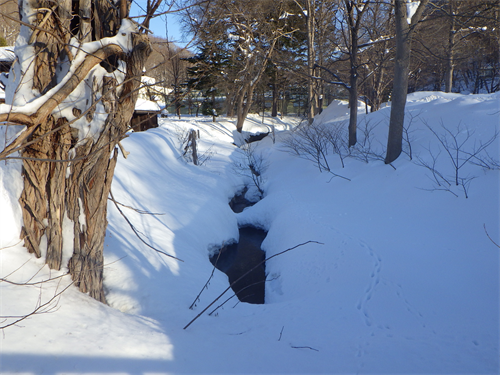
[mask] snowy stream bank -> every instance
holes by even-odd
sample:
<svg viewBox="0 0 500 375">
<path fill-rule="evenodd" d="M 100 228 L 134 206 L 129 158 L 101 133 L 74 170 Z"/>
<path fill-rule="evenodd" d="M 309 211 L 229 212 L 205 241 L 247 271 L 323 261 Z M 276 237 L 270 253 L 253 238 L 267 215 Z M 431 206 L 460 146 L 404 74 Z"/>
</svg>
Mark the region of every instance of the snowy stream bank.
<svg viewBox="0 0 500 375">
<path fill-rule="evenodd" d="M 247 225 L 239 227 L 239 238 L 237 242 L 223 246 L 221 249 L 210 256 L 210 260 L 213 265 L 228 276 L 231 287 L 240 301 L 255 304 L 263 304 L 265 301 L 265 283 L 266 279 L 265 266 L 263 262 L 265 258 L 265 252 L 261 249 L 261 245 L 267 235 L 267 231 L 251 226 Z M 242 193 L 238 194 L 231 200 L 230 206 L 234 213 L 240 213 L 246 208 L 256 204 L 245 198 L 245 193 L 249 189 L 245 188 Z"/>
<path fill-rule="evenodd" d="M 50 313 L 34 315 L 3 331 L 0 340 L 0 374 L 21 374 L 171 374 L 499 374 L 499 287 L 500 251 L 489 238 L 500 244 L 500 171 L 468 163 L 460 171 L 463 177 L 473 177 L 466 199 L 460 186 L 450 185 L 451 192 L 435 186 L 432 171 L 414 162 L 431 163 L 444 177 L 454 174 L 453 166 L 438 139 L 425 124 L 441 134 L 448 134 L 444 127 L 460 137 L 471 136 L 462 149 L 467 152 L 499 131 L 500 94 L 466 95 L 431 92 L 410 93 L 406 109 L 414 117 L 410 130 L 413 161 L 405 153 L 394 164 L 395 170 L 378 160 L 364 161 L 349 157 L 342 169 L 338 155 L 328 155 L 331 168 L 351 181 L 320 173 L 313 163 L 282 151 L 283 142 L 297 123 L 297 118 L 265 119 L 265 123 L 276 127 L 276 143 L 270 136 L 257 143 L 256 151 L 269 164 L 262 186 L 266 194 L 258 203 L 235 215 L 227 202 L 251 180 L 234 172 L 234 163 L 241 163 L 244 156 L 234 144 L 236 131 L 233 119 L 188 117 L 161 119 L 159 128 L 132 134 L 121 143 L 130 154 L 127 159 L 119 158 L 111 189 L 116 200 L 127 206 L 123 211 L 149 244 L 182 259 L 183 263 L 153 251 L 137 238 L 111 201 L 108 206 L 108 225 L 104 250 L 106 296 L 110 306 L 103 305 L 71 286 L 60 296 Z M 65 271 L 48 270 L 42 259 L 36 259 L 18 242 L 21 223 L 18 189 L 22 184 L 19 162 L 0 163 L 0 276 L 16 283 L 51 281 L 34 285 L 0 284 L 0 317 L 24 316 L 72 283 Z M 213 271 L 207 253 L 238 237 L 238 227 L 255 225 L 268 231 L 262 246 L 268 258 L 311 239 L 325 245 L 310 243 L 266 261 L 265 305 L 238 303 L 234 297 L 214 314 L 203 313 L 190 327 L 182 329 L 228 287 L 228 277 L 217 269 L 193 308 L 189 308 Z M 385 146 L 390 106 L 370 114 L 358 113 L 360 129 L 369 128 L 373 147 Z M 199 154 L 211 155 L 204 165 L 198 167 L 184 160 L 176 128 L 200 130 Z M 327 127 L 348 119 L 347 102 L 335 101 L 317 118 Z M 498 137 L 482 160 L 500 159 Z M 262 126 L 261 117 L 249 116 L 244 128 Z"/>
</svg>

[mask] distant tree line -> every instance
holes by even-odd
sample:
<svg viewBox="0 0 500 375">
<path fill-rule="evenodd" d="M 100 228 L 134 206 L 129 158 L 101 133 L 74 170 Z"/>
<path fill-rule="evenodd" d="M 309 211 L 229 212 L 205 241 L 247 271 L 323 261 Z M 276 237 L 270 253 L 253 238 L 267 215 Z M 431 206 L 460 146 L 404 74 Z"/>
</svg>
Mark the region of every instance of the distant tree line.
<svg viewBox="0 0 500 375">
<path fill-rule="evenodd" d="M 362 99 L 372 111 L 379 109 L 382 102 L 402 97 L 406 102 L 406 93 L 421 90 L 440 90 L 448 92 L 469 92 L 473 93 L 498 91 L 500 87 L 499 70 L 499 2 L 495 0 L 427 0 L 415 2 L 406 0 L 262 0 L 249 2 L 244 0 L 213 0 L 194 4 L 183 15 L 183 23 L 186 31 L 195 36 L 196 54 L 187 60 L 185 91 L 196 90 L 203 93 L 207 102 L 215 106 L 214 95 L 225 97 L 224 104 L 212 109 L 237 118 L 237 128 L 241 131 L 244 119 L 248 113 L 264 110 L 262 99 L 266 95 L 271 103 L 270 115 L 287 114 L 292 99 L 303 98 L 303 113 L 311 123 L 316 115 L 335 98 L 349 98 L 351 110 L 349 129 L 349 146 L 356 144 L 357 100 Z"/>
</svg>

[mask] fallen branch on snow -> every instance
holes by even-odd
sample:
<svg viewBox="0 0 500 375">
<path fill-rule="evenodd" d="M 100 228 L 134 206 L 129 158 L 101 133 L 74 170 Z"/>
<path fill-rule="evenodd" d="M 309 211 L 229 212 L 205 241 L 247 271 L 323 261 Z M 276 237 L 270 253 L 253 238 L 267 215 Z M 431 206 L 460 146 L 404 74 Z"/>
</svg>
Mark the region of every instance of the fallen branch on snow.
<svg viewBox="0 0 500 375">
<path fill-rule="evenodd" d="M 265 259 L 241 276 L 232 283 L 215 299 L 206 307 L 194 318 L 183 328 L 185 330 L 205 312 L 216 302 L 236 283 L 253 271 L 258 267 L 267 261 L 273 258 L 300 247 L 309 243 L 324 244 L 320 242 L 311 240 L 295 246 L 273 255 Z"/>
</svg>

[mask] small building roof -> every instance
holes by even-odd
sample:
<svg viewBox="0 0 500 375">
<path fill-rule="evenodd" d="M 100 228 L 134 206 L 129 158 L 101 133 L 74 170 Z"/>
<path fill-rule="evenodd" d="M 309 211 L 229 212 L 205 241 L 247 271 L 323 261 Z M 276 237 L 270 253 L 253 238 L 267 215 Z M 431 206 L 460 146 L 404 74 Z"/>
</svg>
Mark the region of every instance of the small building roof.
<svg viewBox="0 0 500 375">
<path fill-rule="evenodd" d="M 135 111 L 146 112 L 159 112 L 161 109 L 159 105 L 155 102 L 139 98 L 136 100 Z"/>
</svg>

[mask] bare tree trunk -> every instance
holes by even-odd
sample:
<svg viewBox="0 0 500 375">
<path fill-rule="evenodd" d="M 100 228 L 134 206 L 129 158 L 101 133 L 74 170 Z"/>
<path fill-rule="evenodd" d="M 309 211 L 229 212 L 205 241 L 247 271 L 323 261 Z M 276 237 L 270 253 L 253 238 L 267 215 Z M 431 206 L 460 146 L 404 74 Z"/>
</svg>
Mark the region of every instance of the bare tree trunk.
<svg viewBox="0 0 500 375">
<path fill-rule="evenodd" d="M 236 96 L 235 92 L 235 87 L 234 87 L 229 91 L 227 92 L 225 102 L 226 113 L 227 117 L 234 117 L 234 111 Z"/>
<path fill-rule="evenodd" d="M 265 56 L 260 63 L 258 67 L 258 71 L 254 75 L 246 77 L 246 81 L 238 94 L 236 101 L 237 109 L 237 131 L 241 133 L 242 131 L 244 122 L 248 114 L 252 104 L 253 96 L 255 88 L 259 82 L 264 72 L 272 54 L 276 43 L 277 39 L 273 39 L 267 51 Z"/>
<path fill-rule="evenodd" d="M 375 81 L 373 89 L 373 97 L 371 101 L 372 101 L 371 112 L 373 112 L 379 110 L 382 102 L 382 97 L 383 91 L 382 84 L 384 77 L 385 72 L 385 68 L 382 66 L 379 70 L 377 75 L 374 78 Z"/>
<path fill-rule="evenodd" d="M 215 104 L 216 106 L 215 97 L 215 88 L 212 88 L 211 96 L 212 104 L 212 121 L 215 122 L 216 122 L 216 112 Z"/>
<path fill-rule="evenodd" d="M 350 114 L 348 130 L 349 136 L 348 146 L 351 147 L 355 145 L 357 141 L 357 113 L 358 91 L 357 80 L 358 82 L 357 67 L 357 34 L 354 38 L 354 35 L 351 42 L 351 68 L 350 77 L 349 100 Z"/>
<path fill-rule="evenodd" d="M 315 0 L 306 0 L 307 22 L 307 49 L 308 71 L 308 104 L 307 111 L 308 123 L 311 124 L 314 120 L 315 115 L 317 106 L 316 101 L 316 97 L 314 87 L 315 83 L 314 80 L 314 76 L 315 58 L 316 60 L 314 42 L 315 36 L 315 27 L 314 23 L 315 5 Z"/>
<path fill-rule="evenodd" d="M 347 11 L 347 18 L 349 29 L 349 34 L 350 44 L 349 48 L 350 68 L 349 102 L 350 112 L 350 117 L 348 131 L 349 135 L 348 146 L 351 147 L 355 145 L 357 141 L 357 114 L 358 92 L 358 46 L 359 32 L 363 16 L 366 11 L 371 0 L 356 1 L 350 0 L 344 0 L 345 8 Z"/>
<path fill-rule="evenodd" d="M 237 131 L 241 133 L 243 128 L 244 122 L 248 113 L 248 111 L 251 105 L 251 101 L 254 95 L 250 95 L 250 83 L 247 83 L 242 87 L 240 91 L 237 95 L 236 104 L 236 109 L 237 121 L 236 125 Z"/>
<path fill-rule="evenodd" d="M 283 101 L 282 108 L 282 112 L 284 116 L 288 115 L 288 107 L 290 100 L 290 94 L 288 90 L 285 90 L 283 94 Z"/>
<path fill-rule="evenodd" d="M 199 161 L 198 163 L 197 143 L 197 134 L 195 130 L 193 128 L 190 132 L 189 137 L 189 141 L 192 151 L 192 155 L 193 163 L 194 165 L 198 165 Z"/>
<path fill-rule="evenodd" d="M 69 263 L 69 269 L 75 283 L 82 292 L 87 292 L 94 298 L 100 301 L 105 302 L 102 286 L 103 272 L 103 251 L 105 232 L 107 225 L 107 202 L 118 154 L 116 146 L 129 127 L 138 93 L 142 69 L 151 50 L 147 37 L 142 34 L 136 34 L 133 38 L 134 49 L 126 60 L 127 74 L 120 96 L 118 98 L 116 83 L 112 78 L 104 79 L 102 87 L 102 101 L 108 115 L 105 126 L 97 142 L 89 142 L 76 154 L 91 155 L 72 165 L 71 176 L 68 182 L 69 189 L 67 206 L 69 219 L 74 222 L 74 253 Z M 85 224 L 79 219 L 83 213 Z"/>
<path fill-rule="evenodd" d="M 392 97 L 388 139 L 385 163 L 389 164 L 398 158 L 402 151 L 402 146 L 404 122 L 404 114 L 408 89 L 409 67 L 410 62 L 411 40 L 416 25 L 421 18 L 424 9 L 429 0 L 421 0 L 417 10 L 411 20 L 411 25 L 407 21 L 407 13 L 406 0 L 395 0 L 396 47 L 396 51 Z"/>
<path fill-rule="evenodd" d="M 386 164 L 390 163 L 398 158 L 402 151 L 402 141 L 404 121 L 404 113 L 408 87 L 408 81 L 410 57 L 410 51 L 409 30 L 403 35 L 396 36 L 396 51 L 393 88 L 391 98 L 391 104 L 390 123 L 387 148 L 387 153 L 385 161 Z M 406 22 L 406 18 L 399 22 Z M 395 17 L 397 21 L 399 17 Z M 401 3 L 397 1 L 396 4 Z"/>
<path fill-rule="evenodd" d="M 445 76 L 445 92 L 450 93 L 452 90 L 453 82 L 454 60 L 454 55 L 455 33 L 456 33 L 455 26 L 456 19 L 455 18 L 455 8 L 453 4 L 452 0 L 449 0 L 448 7 L 449 27 L 449 31 L 447 49 L 446 57 Z"/>
<path fill-rule="evenodd" d="M 277 117 L 278 113 L 278 101 L 279 97 L 278 82 L 278 72 L 277 67 L 275 72 L 274 72 L 272 84 L 272 106 L 271 117 Z"/>
<path fill-rule="evenodd" d="M 23 159 L 23 174 L 25 178 L 24 188 L 20 198 L 20 203 L 23 210 L 23 220 L 24 224 L 21 235 L 29 252 L 34 254 L 38 257 L 46 255 L 47 262 L 51 268 L 60 269 L 62 256 L 62 223 L 64 211 L 64 191 L 53 181 L 65 176 L 65 163 L 53 163 L 46 161 L 33 160 L 33 159 L 56 160 L 67 159 L 70 142 L 69 131 L 65 129 L 25 148 L 21 155 L 27 159 Z M 35 62 L 33 88 L 43 94 L 55 86 L 56 65 L 67 57 L 64 48 L 65 44 L 69 41 L 69 35 L 61 35 L 59 39 L 53 35 L 38 30 L 34 30 L 30 39 L 34 42 L 36 55 Z M 63 119 L 56 120 L 51 115 L 35 130 L 30 139 L 34 139 L 50 131 L 63 125 L 67 121 Z M 57 25 L 56 17 L 46 16 L 42 13 L 37 13 L 36 25 L 42 24 L 45 29 L 55 29 Z M 71 5 L 66 1 L 60 4 L 60 21 L 63 27 L 68 27 Z M 40 7 L 52 8 L 50 1 L 40 1 Z M 60 145 L 56 150 L 53 145 Z"/>
</svg>

